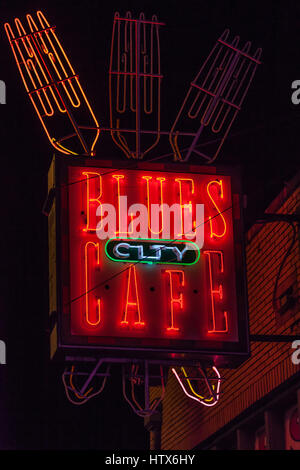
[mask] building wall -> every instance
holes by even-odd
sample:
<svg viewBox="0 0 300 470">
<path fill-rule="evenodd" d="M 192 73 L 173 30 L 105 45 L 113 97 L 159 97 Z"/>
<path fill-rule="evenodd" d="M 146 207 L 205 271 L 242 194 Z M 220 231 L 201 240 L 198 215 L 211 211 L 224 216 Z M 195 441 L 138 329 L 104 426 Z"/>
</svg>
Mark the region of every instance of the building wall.
<svg viewBox="0 0 300 470">
<path fill-rule="evenodd" d="M 292 363 L 291 356 L 293 351 L 290 340 L 286 342 L 265 342 L 251 341 L 251 357 L 236 370 L 220 370 L 222 379 L 220 400 L 216 406 L 209 408 L 199 404 L 184 395 L 174 375 L 170 370 L 162 412 L 161 449 L 190 449 L 198 446 L 248 409 L 290 378 L 300 372 L 300 366 Z M 300 309 L 299 305 L 300 283 L 300 259 L 299 230 L 292 250 L 282 270 L 279 282 L 277 296 L 286 291 L 299 299 L 280 315 L 274 312 L 272 302 L 275 280 L 283 257 L 291 241 L 293 232 L 290 224 L 277 222 L 253 227 L 248 231 L 246 250 L 250 328 L 250 335 L 267 335 L 300 334 Z M 283 191 L 267 210 L 271 213 L 293 214 L 300 209 L 300 188 L 294 182 L 292 192 Z M 283 296 L 283 302 L 288 298 Z"/>
</svg>

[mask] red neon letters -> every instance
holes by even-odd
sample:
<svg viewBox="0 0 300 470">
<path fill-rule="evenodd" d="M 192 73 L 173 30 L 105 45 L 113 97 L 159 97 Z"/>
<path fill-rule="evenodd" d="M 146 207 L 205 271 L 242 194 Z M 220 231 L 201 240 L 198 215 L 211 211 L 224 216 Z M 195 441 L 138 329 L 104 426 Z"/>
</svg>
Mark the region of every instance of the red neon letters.
<svg viewBox="0 0 300 470">
<path fill-rule="evenodd" d="M 223 187 L 223 181 L 221 180 L 219 181 L 210 181 L 207 185 L 207 192 L 209 197 L 218 213 L 218 216 L 220 216 L 222 220 L 223 226 L 223 231 L 220 232 L 222 233 L 218 233 L 214 232 L 213 227 L 212 217 L 210 216 L 209 215 L 210 229 L 210 234 L 211 238 L 216 237 L 221 238 L 225 236 L 227 227 L 226 228 L 226 223 L 225 219 L 210 192 L 210 186 L 213 185 L 219 185 L 220 187 L 220 198 L 222 199 L 224 198 Z"/>
<path fill-rule="evenodd" d="M 175 331 L 179 331 L 179 327 L 175 326 L 175 321 L 174 317 L 175 313 L 175 310 L 183 310 L 183 294 L 179 287 L 184 287 L 184 271 L 180 270 L 166 270 L 166 272 L 169 276 L 170 296 L 170 326 L 166 328 L 168 332 Z M 175 278 L 177 278 L 177 282 L 179 285 L 177 289 L 179 292 L 176 298 L 174 293 L 175 289 L 174 282 L 175 284 Z"/>
<path fill-rule="evenodd" d="M 134 317 L 138 319 L 132 323 L 134 324 L 132 325 L 140 327 L 145 325 L 145 322 L 141 321 L 141 314 L 139 302 L 139 297 L 137 285 L 136 270 L 135 266 L 131 265 L 129 268 L 127 290 L 125 311 L 124 316 L 121 322 L 121 325 L 128 325 L 129 323 L 128 319 L 129 313 Z M 132 277 L 134 281 L 132 283 Z"/>
<path fill-rule="evenodd" d="M 235 276 L 233 256 L 231 194 L 230 177 L 224 175 L 220 180 L 214 175 L 177 173 L 119 169 L 110 171 L 104 168 L 92 167 L 75 167 L 70 173 L 70 182 L 80 182 L 68 186 L 68 199 L 70 218 L 70 266 L 72 286 L 71 298 L 82 298 L 77 302 L 73 302 L 71 308 L 72 335 L 92 335 L 94 343 L 99 338 L 136 338 L 150 344 L 152 340 L 179 341 L 208 341 L 213 340 L 230 341 L 237 338 L 237 318 L 235 298 L 231 293 L 235 282 Z M 116 218 L 114 229 L 108 231 L 108 238 L 128 239 L 141 219 L 134 205 L 144 204 L 145 209 L 142 239 L 150 239 L 149 248 L 143 247 L 143 256 L 139 258 L 139 236 L 132 237 L 131 250 L 137 260 L 151 257 L 148 264 L 137 261 L 132 265 L 127 258 L 128 250 L 121 248 L 124 259 L 115 260 L 105 249 L 106 239 L 99 237 L 99 225 L 106 227 L 108 205 L 113 206 Z M 172 248 L 172 243 L 181 239 L 195 242 L 199 223 L 197 216 L 197 204 L 204 206 L 204 216 L 202 220 L 204 243 L 200 251 L 200 259 L 193 264 L 181 263 L 175 270 L 173 265 L 156 262 L 155 247 L 160 251 L 160 260 L 165 249 L 180 261 L 181 252 L 189 245 Z M 179 237 L 186 232 L 186 221 L 182 214 L 189 209 L 192 216 L 188 223 L 192 228 L 190 236 Z M 167 209 L 161 207 L 159 217 L 151 218 L 151 204 L 164 205 Z M 174 204 L 183 210 L 181 216 L 176 223 L 174 214 L 169 209 Z M 164 238 L 166 219 L 172 225 L 169 236 Z"/>
<path fill-rule="evenodd" d="M 102 195 L 102 178 L 100 173 L 94 172 L 82 172 L 82 175 L 86 176 L 86 227 L 82 230 L 87 231 L 96 231 L 96 227 L 91 221 L 91 211 L 95 214 L 97 207 L 101 205 L 100 199 Z M 96 180 L 99 181 L 99 192 L 98 196 L 92 194 L 91 187 L 91 179 L 93 185 L 96 186 Z"/>
<path fill-rule="evenodd" d="M 87 322 L 90 326 L 96 326 L 100 324 L 101 318 L 100 303 L 100 299 L 95 297 L 95 293 L 91 293 L 91 295 L 94 299 L 93 305 L 94 309 L 90 309 L 90 293 L 89 276 L 93 270 L 91 269 L 92 265 L 99 265 L 99 243 L 95 243 L 90 241 L 85 244 L 85 308 L 85 318 Z M 91 249 L 88 248 L 92 246 L 96 248 L 96 259 L 91 254 Z M 94 259 L 94 264 L 92 260 L 92 259 Z"/>
</svg>

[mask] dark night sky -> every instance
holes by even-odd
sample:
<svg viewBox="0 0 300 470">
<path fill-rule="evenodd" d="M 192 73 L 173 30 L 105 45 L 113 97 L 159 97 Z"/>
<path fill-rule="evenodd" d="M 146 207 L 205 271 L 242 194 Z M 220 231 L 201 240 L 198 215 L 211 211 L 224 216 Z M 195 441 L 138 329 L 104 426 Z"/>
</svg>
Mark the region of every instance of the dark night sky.
<svg viewBox="0 0 300 470">
<path fill-rule="evenodd" d="M 228 27 L 232 34 L 239 34 L 243 42 L 251 39 L 254 47 L 263 47 L 263 64 L 259 67 L 241 113 L 237 119 L 217 163 L 241 165 L 244 191 L 248 198 L 245 223 L 250 226 L 299 167 L 299 127 L 300 109 L 291 103 L 291 82 L 300 78 L 299 36 L 300 16 L 300 1 L 242 1 L 237 0 L 183 1 L 119 1 L 106 3 L 98 1 L 31 1 L 17 2 L 3 0 L 1 7 L 1 24 L 41 9 L 57 28 L 57 33 L 62 42 L 101 123 L 108 126 L 108 66 L 113 12 L 118 11 L 123 15 L 130 9 L 135 16 L 143 10 L 148 18 L 154 13 L 167 24 L 161 33 L 163 84 L 163 128 L 168 129 L 192 79 L 222 31 Z M 2 245 L 0 295 L 0 338 L 7 343 L 7 366 L 0 366 L 0 448 L 19 449 L 137 449 L 148 448 L 148 439 L 141 418 L 135 417 L 122 397 L 120 378 L 117 367 L 102 396 L 81 407 L 75 408 L 66 400 L 60 376 L 61 366 L 49 364 L 47 327 L 48 291 L 47 219 L 41 212 L 47 189 L 47 172 L 53 153 L 25 91 L 17 70 L 4 30 L 1 25 L 0 38 L 0 79 L 4 80 L 7 87 L 7 104 L 0 107 L 1 167 L 1 208 L 2 220 L 1 229 Z M 99 139 L 96 149 L 98 158 L 113 159 L 117 152 L 110 139 Z"/>
</svg>

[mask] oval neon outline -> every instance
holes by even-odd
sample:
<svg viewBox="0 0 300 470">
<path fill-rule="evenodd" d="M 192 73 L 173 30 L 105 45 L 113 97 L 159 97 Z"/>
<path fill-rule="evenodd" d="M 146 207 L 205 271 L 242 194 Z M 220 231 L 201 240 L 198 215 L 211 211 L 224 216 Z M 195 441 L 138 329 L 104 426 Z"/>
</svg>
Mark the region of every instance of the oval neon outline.
<svg viewBox="0 0 300 470">
<path fill-rule="evenodd" d="M 189 240 L 178 240 L 156 239 L 130 238 L 123 238 L 114 237 L 116 238 L 111 238 L 106 242 L 105 247 L 105 253 L 108 258 L 113 261 L 118 262 L 140 263 L 147 264 L 156 264 L 177 265 L 181 265 L 188 266 L 196 264 L 200 258 L 200 250 L 197 244 Z M 135 259 L 137 260 L 129 259 L 115 259 L 110 256 L 107 251 L 107 247 L 108 243 L 115 240 L 119 240 L 120 242 L 125 241 L 130 241 L 130 240 L 134 241 L 149 242 L 149 243 L 154 242 L 168 242 L 170 246 L 173 243 L 181 243 L 193 245 L 197 254 L 195 261 L 189 263 L 177 261 L 173 262 L 158 261 L 156 262 L 152 260 L 151 261 L 141 260 Z"/>
</svg>

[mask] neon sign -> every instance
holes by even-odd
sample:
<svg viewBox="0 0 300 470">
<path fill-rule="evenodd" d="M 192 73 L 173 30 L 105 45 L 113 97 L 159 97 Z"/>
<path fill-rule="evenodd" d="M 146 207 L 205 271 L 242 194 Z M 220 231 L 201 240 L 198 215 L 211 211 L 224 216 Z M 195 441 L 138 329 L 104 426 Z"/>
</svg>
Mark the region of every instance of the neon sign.
<svg viewBox="0 0 300 470">
<path fill-rule="evenodd" d="M 51 310 L 60 312 L 55 331 L 57 348 L 63 350 L 113 350 L 115 354 L 134 354 L 140 357 L 155 357 L 168 360 L 181 357 L 183 362 L 190 363 L 202 357 L 211 358 L 224 365 L 231 361 L 237 363 L 247 356 L 248 349 L 242 250 L 243 236 L 239 203 L 239 180 L 234 173 L 225 173 L 215 168 L 195 167 L 167 166 L 151 164 L 151 170 L 141 163 L 130 169 L 118 164 L 115 169 L 108 161 L 87 161 L 53 160 L 48 182 L 60 189 L 52 211 L 55 216 L 56 224 L 49 216 L 49 229 L 56 232 L 48 238 L 57 242 L 51 249 L 56 255 L 50 287 Z"/>
</svg>

